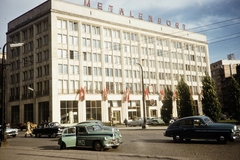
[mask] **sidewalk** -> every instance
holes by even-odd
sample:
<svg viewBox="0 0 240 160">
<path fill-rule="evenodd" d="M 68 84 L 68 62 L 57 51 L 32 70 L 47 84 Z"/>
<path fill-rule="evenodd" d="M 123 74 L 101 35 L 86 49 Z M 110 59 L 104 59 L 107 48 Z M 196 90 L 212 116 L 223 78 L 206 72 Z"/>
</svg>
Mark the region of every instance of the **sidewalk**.
<svg viewBox="0 0 240 160">
<path fill-rule="evenodd" d="M 146 125 L 146 128 L 144 129 L 151 130 L 166 130 L 168 126 L 160 125 Z M 127 127 L 124 125 L 116 125 L 112 127 L 117 128 L 120 130 L 131 130 L 138 129 L 141 130 L 139 129 L 143 130 L 142 127 L 142 126 L 131 127 Z"/>
</svg>

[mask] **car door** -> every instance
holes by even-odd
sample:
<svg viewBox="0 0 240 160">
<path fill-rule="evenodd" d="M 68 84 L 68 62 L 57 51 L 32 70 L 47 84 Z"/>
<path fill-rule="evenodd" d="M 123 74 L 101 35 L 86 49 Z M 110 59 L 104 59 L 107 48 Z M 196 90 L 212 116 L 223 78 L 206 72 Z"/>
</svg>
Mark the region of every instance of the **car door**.
<svg viewBox="0 0 240 160">
<path fill-rule="evenodd" d="M 207 127 L 201 119 L 197 118 L 196 117 L 193 121 L 194 125 L 194 129 L 193 136 L 194 138 L 199 139 L 207 138 L 207 136 L 208 132 Z"/>
<path fill-rule="evenodd" d="M 83 126 L 79 126 L 81 127 L 77 127 L 77 139 L 76 144 L 78 147 L 82 147 L 91 146 L 92 142 L 91 144 L 92 141 L 90 136 L 87 136 L 88 134 L 85 127 Z"/>
<path fill-rule="evenodd" d="M 193 126 L 193 119 L 191 118 L 187 119 L 185 119 L 181 121 L 180 126 L 181 130 L 182 129 L 181 131 L 184 139 L 187 138 L 185 139 L 189 139 L 193 138 L 193 131 L 194 133 Z"/>
<path fill-rule="evenodd" d="M 67 147 L 75 147 L 76 145 L 76 128 L 74 127 L 68 127 L 70 128 L 66 129 L 62 135 L 62 141 L 64 141 Z"/>
</svg>

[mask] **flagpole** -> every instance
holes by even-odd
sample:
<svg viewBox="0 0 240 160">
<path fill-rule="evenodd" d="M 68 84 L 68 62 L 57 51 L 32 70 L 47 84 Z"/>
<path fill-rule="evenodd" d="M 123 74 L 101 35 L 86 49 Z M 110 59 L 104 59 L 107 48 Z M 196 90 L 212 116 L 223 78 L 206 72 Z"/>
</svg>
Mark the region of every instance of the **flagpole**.
<svg viewBox="0 0 240 160">
<path fill-rule="evenodd" d="M 143 69 L 141 64 L 139 63 L 135 63 L 139 65 L 141 69 L 141 73 L 142 77 L 141 76 L 142 80 L 142 96 L 143 110 L 143 120 L 142 129 L 146 129 L 146 125 L 145 110 L 145 101 L 144 90 L 145 92 L 144 88 L 144 84 L 143 73 Z"/>
</svg>

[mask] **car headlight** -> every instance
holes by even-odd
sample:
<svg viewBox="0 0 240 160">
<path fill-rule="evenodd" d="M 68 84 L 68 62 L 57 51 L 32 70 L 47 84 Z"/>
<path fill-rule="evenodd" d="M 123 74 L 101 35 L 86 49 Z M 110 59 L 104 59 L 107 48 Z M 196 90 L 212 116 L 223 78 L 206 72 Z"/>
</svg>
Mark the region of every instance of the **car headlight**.
<svg viewBox="0 0 240 160">
<path fill-rule="evenodd" d="M 108 137 L 104 137 L 104 140 L 108 140 Z"/>
<path fill-rule="evenodd" d="M 236 132 L 238 129 L 238 128 L 235 124 L 234 129 Z"/>
</svg>

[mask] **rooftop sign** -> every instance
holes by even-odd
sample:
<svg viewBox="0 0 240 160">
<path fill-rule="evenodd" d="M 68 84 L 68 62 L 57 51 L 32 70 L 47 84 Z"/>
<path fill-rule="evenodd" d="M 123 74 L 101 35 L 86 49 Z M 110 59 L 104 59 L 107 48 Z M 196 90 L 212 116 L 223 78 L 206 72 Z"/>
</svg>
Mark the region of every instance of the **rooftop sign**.
<svg viewBox="0 0 240 160">
<path fill-rule="evenodd" d="M 173 25 L 172 22 L 170 20 L 166 20 L 166 25 L 170 27 L 174 26 L 176 28 L 180 29 L 180 24 L 177 22 L 176 21 Z M 103 8 L 103 4 L 100 2 L 98 2 L 97 5 L 97 9 L 102 10 Z M 90 0 L 84 0 L 84 6 L 90 7 Z M 119 8 L 119 14 L 122 15 L 126 15 L 124 14 L 124 10 L 123 8 Z M 108 6 L 108 11 L 111 12 L 113 12 L 113 6 L 111 5 Z M 141 13 L 138 14 L 138 19 L 143 20 L 143 14 Z M 150 14 L 148 17 L 148 21 L 151 22 L 153 22 L 153 18 Z M 162 24 L 162 19 L 160 18 L 158 18 L 157 21 L 158 24 Z M 181 29 L 185 30 L 185 26 L 186 28 L 185 24 L 182 24 L 181 27 Z M 130 11 L 129 16 L 133 18 L 135 17 L 132 15 L 132 11 Z"/>
</svg>

